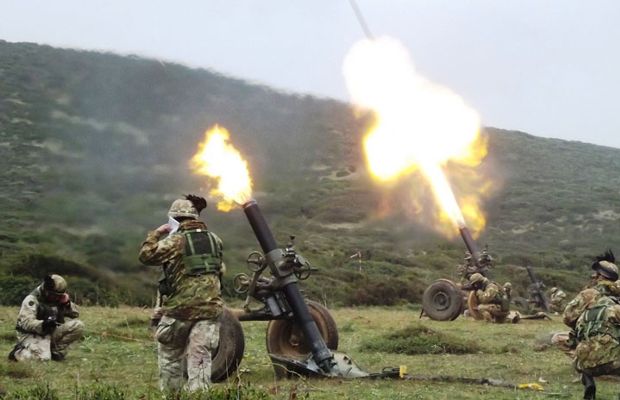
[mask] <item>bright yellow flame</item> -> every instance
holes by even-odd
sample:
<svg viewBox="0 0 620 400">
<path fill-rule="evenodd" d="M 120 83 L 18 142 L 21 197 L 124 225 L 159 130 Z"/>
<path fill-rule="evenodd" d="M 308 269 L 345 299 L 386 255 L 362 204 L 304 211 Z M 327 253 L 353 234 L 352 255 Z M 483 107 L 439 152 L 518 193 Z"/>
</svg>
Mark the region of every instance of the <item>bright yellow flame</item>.
<svg viewBox="0 0 620 400">
<path fill-rule="evenodd" d="M 348 88 L 355 104 L 373 110 L 376 115 L 376 123 L 363 139 L 369 169 L 374 177 L 381 181 L 390 181 L 415 171 L 421 172 L 428 180 L 435 198 L 441 209 L 440 221 L 447 219 L 454 225 L 461 227 L 466 225 L 465 219 L 475 221 L 474 225 L 481 230 L 484 225 L 484 217 L 479 208 L 477 198 L 469 199 L 460 207 L 444 171 L 445 164 L 449 161 L 472 167 L 478 165 L 486 155 L 486 141 L 480 137 L 479 130 L 480 122 L 477 113 L 465 104 L 462 98 L 449 90 L 433 83 L 417 73 L 407 51 L 397 40 L 385 37 L 374 40 L 363 40 L 354 45 L 346 57 L 343 68 Z"/>
<path fill-rule="evenodd" d="M 252 187 L 252 182 L 249 174 L 247 162 L 242 157 L 238 150 L 229 142 L 230 134 L 225 128 L 216 125 L 205 132 L 205 140 L 199 144 L 198 152 L 190 159 L 190 167 L 196 173 L 214 178 L 217 182 L 217 186 L 211 190 L 210 194 L 219 199 L 217 206 L 220 211 L 230 211 L 237 204 L 243 204 L 251 199 Z"/>
</svg>

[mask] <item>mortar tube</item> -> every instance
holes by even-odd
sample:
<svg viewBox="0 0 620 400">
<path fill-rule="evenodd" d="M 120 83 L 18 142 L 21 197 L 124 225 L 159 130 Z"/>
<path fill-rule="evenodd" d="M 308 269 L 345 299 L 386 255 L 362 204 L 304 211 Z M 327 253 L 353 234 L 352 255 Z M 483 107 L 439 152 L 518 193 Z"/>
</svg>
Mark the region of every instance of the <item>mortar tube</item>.
<svg viewBox="0 0 620 400">
<path fill-rule="evenodd" d="M 326 345 L 314 320 L 313 319 L 300 291 L 296 279 L 288 282 L 282 289 L 286 299 L 293 312 L 294 318 L 301 328 L 307 341 L 310 346 L 314 361 L 326 373 L 330 372 L 334 363 L 333 359 L 333 355 Z M 250 200 L 242 206 L 243 210 L 266 257 L 271 261 L 278 256 L 273 254 L 279 250 L 274 237 L 266 221 L 255 200 Z"/>
<path fill-rule="evenodd" d="M 467 226 L 463 225 L 459 227 L 459 231 L 462 238 L 464 242 L 476 265 L 479 266 L 479 260 L 480 254 L 477 246 Z"/>
</svg>

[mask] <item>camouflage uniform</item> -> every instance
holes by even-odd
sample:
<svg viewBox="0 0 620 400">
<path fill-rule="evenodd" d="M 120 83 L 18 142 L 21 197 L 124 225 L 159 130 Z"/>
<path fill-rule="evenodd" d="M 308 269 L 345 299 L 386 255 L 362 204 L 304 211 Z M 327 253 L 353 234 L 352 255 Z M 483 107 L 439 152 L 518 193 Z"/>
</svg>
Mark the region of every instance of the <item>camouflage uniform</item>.
<svg viewBox="0 0 620 400">
<path fill-rule="evenodd" d="M 477 309 L 481 314 L 485 321 L 501 323 L 504 322 L 509 312 L 509 300 L 503 288 L 496 283 L 491 281 L 480 273 L 474 273 L 469 280 L 468 289 L 474 289 L 476 298 L 478 304 Z"/>
<path fill-rule="evenodd" d="M 564 311 L 565 306 L 566 294 L 565 292 L 558 288 L 552 288 L 550 296 L 550 307 L 552 312 L 560 313 Z"/>
<path fill-rule="evenodd" d="M 500 323 L 504 322 L 509 312 L 508 302 L 502 288 L 496 282 L 488 282 L 485 288 L 476 290 L 476 296 L 479 303 L 478 310 L 486 321 Z"/>
<path fill-rule="evenodd" d="M 612 281 L 603 279 L 598 281 L 597 281 L 593 287 L 582 290 L 574 299 L 569 302 L 564 310 L 563 319 L 564 324 L 571 328 L 575 328 L 578 319 L 582 314 L 582 313 L 590 308 L 603 296 L 620 296 L 620 286 L 617 281 Z"/>
<path fill-rule="evenodd" d="M 17 361 L 30 359 L 47 360 L 53 359 L 60 360 L 64 359 L 69 345 L 83 337 L 84 325 L 82 321 L 78 320 L 79 312 L 76 306 L 71 302 L 64 304 L 59 304 L 55 302 L 48 302 L 45 297 L 43 287 L 39 286 L 23 300 L 17 320 L 16 326 L 18 342 L 13 351 L 9 357 Z M 44 332 L 44 321 L 51 317 L 56 318 L 58 326 L 50 333 Z M 72 318 L 66 322 L 65 318 Z"/>
<path fill-rule="evenodd" d="M 578 343 L 575 354 L 575 367 L 580 372 L 586 372 L 593 376 L 612 374 L 620 374 L 620 305 L 610 297 L 603 296 L 581 315 L 576 324 L 576 330 Z"/>
<path fill-rule="evenodd" d="M 158 342 L 158 350 L 160 377 L 160 388 L 165 391 L 182 389 L 184 381 L 184 372 L 188 375 L 187 390 L 209 389 L 211 373 L 211 351 L 215 349 L 219 342 L 219 326 L 218 319 L 223 309 L 219 275 L 214 273 L 191 274 L 184 262 L 187 242 L 183 232 L 199 230 L 206 233 L 208 227 L 202 222 L 193 219 L 181 222 L 179 231 L 171 234 L 163 239 L 164 233 L 153 231 L 148 233 L 140 251 L 139 258 L 143 264 L 162 265 L 170 292 L 162 293 L 161 310 L 162 317 L 157 326 L 155 336 Z M 215 234 L 208 232 L 215 239 L 217 250 L 221 259 L 222 242 Z"/>
</svg>

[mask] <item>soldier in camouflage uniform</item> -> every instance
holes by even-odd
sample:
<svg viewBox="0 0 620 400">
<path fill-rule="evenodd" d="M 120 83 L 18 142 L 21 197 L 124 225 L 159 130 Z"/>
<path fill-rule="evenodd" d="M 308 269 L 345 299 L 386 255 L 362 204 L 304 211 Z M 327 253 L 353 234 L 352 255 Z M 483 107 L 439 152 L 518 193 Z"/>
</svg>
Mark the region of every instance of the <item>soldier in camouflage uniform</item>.
<svg viewBox="0 0 620 400">
<path fill-rule="evenodd" d="M 620 282 L 618 282 L 618 267 L 614 264 L 615 258 L 612 252 L 608 251 L 602 256 L 598 256 L 596 260 L 592 265 L 594 273 L 593 282 L 591 286 L 581 291 L 574 299 L 569 302 L 564 310 L 563 319 L 564 323 L 569 327 L 574 329 L 578 319 L 582 313 L 591 307 L 603 296 L 620 296 Z"/>
<path fill-rule="evenodd" d="M 140 261 L 145 264 L 162 266 L 164 277 L 160 282 L 161 308 L 161 318 L 157 324 L 155 336 L 158 342 L 158 353 L 160 377 L 160 387 L 162 391 L 177 391 L 185 387 L 188 391 L 205 390 L 209 388 L 211 373 L 211 351 L 217 347 L 219 342 L 219 326 L 218 319 L 223 309 L 220 284 L 220 275 L 222 260 L 222 242 L 218 236 L 208 230 L 206 224 L 197 219 L 201 210 L 206 207 L 206 201 L 201 197 L 189 195 L 184 199 L 174 200 L 167 216 L 180 224 L 175 231 L 171 224 L 165 224 L 148 233 L 139 254 Z M 185 372 L 188 376 L 185 384 Z"/>
<path fill-rule="evenodd" d="M 503 289 L 496 283 L 491 281 L 479 273 L 475 273 L 470 278 L 470 285 L 475 291 L 478 302 L 478 310 L 482 315 L 485 321 L 499 323 L 505 322 L 509 312 L 509 302 Z"/>
<path fill-rule="evenodd" d="M 551 311 L 557 314 L 563 312 L 565 307 L 566 296 L 567 296 L 565 292 L 560 289 L 556 287 L 552 287 L 550 290 L 550 297 L 549 295 L 550 303 L 550 307 Z"/>
<path fill-rule="evenodd" d="M 59 275 L 52 274 L 45 277 L 43 283 L 23 299 L 16 326 L 18 342 L 8 356 L 11 361 L 20 361 L 30 359 L 63 361 L 69 345 L 83 337 L 84 325 L 78 318 L 79 314 L 76 306 L 70 301 L 70 297 L 66 292 L 67 286 L 66 281 Z"/>
<path fill-rule="evenodd" d="M 596 387 L 594 381 L 594 376 L 607 375 L 620 375 L 620 306 L 616 297 L 602 296 L 587 310 L 578 318 L 576 325 L 576 336 L 578 343 L 576 348 L 574 365 L 577 371 L 582 373 L 582 382 L 585 388 L 584 399 L 595 399 Z"/>
</svg>

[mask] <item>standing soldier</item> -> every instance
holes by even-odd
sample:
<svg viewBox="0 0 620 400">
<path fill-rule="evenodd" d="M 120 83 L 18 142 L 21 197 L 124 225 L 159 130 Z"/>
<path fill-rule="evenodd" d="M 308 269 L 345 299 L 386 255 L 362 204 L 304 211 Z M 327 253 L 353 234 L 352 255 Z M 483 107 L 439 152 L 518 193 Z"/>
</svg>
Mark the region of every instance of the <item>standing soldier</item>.
<svg viewBox="0 0 620 400">
<path fill-rule="evenodd" d="M 177 391 L 183 388 L 185 380 L 184 376 L 187 371 L 187 380 L 186 387 L 188 391 L 207 390 L 210 384 L 211 370 L 211 351 L 218 347 L 219 339 L 219 326 L 218 319 L 223 309 L 223 302 L 221 297 L 220 276 L 222 265 L 222 242 L 218 236 L 208 230 L 204 222 L 197 220 L 200 213 L 208 205 L 203 197 L 188 195 L 183 199 L 178 199 L 173 202 L 168 213 L 171 222 L 148 233 L 139 253 L 139 260 L 145 264 L 162 266 L 164 277 L 160 282 L 159 293 L 161 297 L 161 318 L 157 324 L 155 336 L 158 342 L 158 357 L 160 376 L 160 387 L 162 391 Z"/>
<path fill-rule="evenodd" d="M 617 298 L 602 295 L 589 309 L 582 313 L 576 324 L 576 336 L 578 344 L 575 351 L 575 359 L 574 366 L 582 375 L 581 379 L 584 386 L 584 399 L 590 400 L 595 399 L 596 387 L 593 377 L 603 375 L 620 375 L 620 306 Z"/>
<path fill-rule="evenodd" d="M 470 278 L 469 285 L 475 292 L 478 303 L 478 310 L 486 321 L 500 323 L 504 322 L 509 312 L 509 302 L 503 290 L 499 285 L 485 277 L 479 273 L 474 273 Z"/>
<path fill-rule="evenodd" d="M 550 290 L 550 305 L 551 311 L 557 314 L 563 312 L 565 307 L 566 293 L 560 289 L 556 287 L 552 287 Z"/>
<path fill-rule="evenodd" d="M 66 291 L 67 287 L 66 281 L 59 275 L 53 274 L 45 277 L 43 283 L 34 290 L 23 300 L 17 320 L 16 326 L 18 341 L 9 355 L 9 359 L 13 361 L 19 361 L 31 359 L 61 361 L 65 358 L 68 346 L 72 343 L 82 338 L 85 325 L 78 319 L 79 315 L 77 308 L 71 301 Z"/>
</svg>

